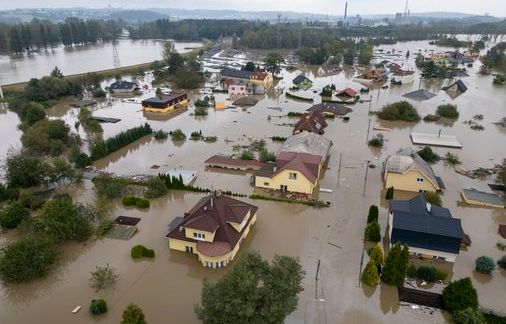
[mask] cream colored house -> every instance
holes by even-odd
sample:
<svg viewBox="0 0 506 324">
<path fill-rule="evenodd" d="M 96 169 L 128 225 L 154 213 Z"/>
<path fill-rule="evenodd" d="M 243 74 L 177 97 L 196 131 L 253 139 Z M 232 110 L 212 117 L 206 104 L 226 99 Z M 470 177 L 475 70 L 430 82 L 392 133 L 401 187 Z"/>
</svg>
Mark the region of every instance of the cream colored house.
<svg viewBox="0 0 506 324">
<path fill-rule="evenodd" d="M 444 185 L 441 179 L 435 175 L 430 165 L 426 162 L 411 148 L 407 148 L 399 151 L 395 154 L 388 157 L 385 162 L 384 167 L 384 180 L 386 188 L 392 187 L 396 190 L 400 190 L 416 192 L 423 192 L 427 191 L 434 192 L 444 189 Z"/>
<path fill-rule="evenodd" d="M 199 260 L 204 267 L 219 268 L 228 265 L 235 257 L 243 240 L 248 236 L 252 225 L 256 222 L 258 207 L 223 195 L 214 194 L 203 198 L 181 219 L 177 220 L 167 235 L 169 239 L 169 248 L 173 250 L 185 252 L 197 255 Z"/>
</svg>

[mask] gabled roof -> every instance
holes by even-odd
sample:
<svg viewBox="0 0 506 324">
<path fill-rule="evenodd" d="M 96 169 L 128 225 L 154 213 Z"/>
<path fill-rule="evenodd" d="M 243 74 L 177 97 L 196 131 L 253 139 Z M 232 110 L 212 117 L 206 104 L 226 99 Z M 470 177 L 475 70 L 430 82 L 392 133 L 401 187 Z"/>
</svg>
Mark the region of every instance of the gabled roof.
<svg viewBox="0 0 506 324">
<path fill-rule="evenodd" d="M 308 108 L 307 111 L 316 111 L 328 113 L 331 113 L 338 116 L 346 115 L 348 113 L 352 111 L 353 110 L 339 103 L 324 102 L 312 106 L 312 107 Z"/>
<path fill-rule="evenodd" d="M 327 139 L 321 135 L 313 133 L 307 132 L 303 132 L 298 134 L 288 137 L 281 147 L 278 151 L 278 155 L 283 152 L 304 153 L 320 156 L 325 160 L 329 154 L 330 148 L 332 144 L 330 140 Z"/>
<path fill-rule="evenodd" d="M 227 69 L 223 69 L 221 72 L 222 77 L 227 78 L 225 77 L 235 78 L 246 79 L 250 79 L 250 78 L 253 73 L 253 72 L 242 70 L 238 70 L 226 68 Z"/>
<path fill-rule="evenodd" d="M 430 99 L 436 96 L 436 94 L 430 92 L 423 89 L 419 89 L 405 94 L 402 96 L 404 97 L 415 100 L 419 100 L 422 101 Z"/>
<path fill-rule="evenodd" d="M 336 96 L 341 96 L 346 95 L 350 97 L 355 97 L 357 95 L 357 91 L 354 91 L 356 90 L 350 88 L 346 88 L 346 89 L 339 91 L 336 94 Z"/>
<path fill-rule="evenodd" d="M 312 112 L 303 114 L 296 124 L 295 124 L 293 132 L 294 134 L 305 131 L 311 132 L 319 134 L 324 134 L 324 128 L 328 126 L 327 122 L 321 112 L 317 111 Z"/>
<path fill-rule="evenodd" d="M 460 80 L 457 80 L 457 81 L 453 83 L 448 86 L 442 88 L 444 91 L 448 90 L 454 86 L 456 85 L 457 87 L 457 91 L 458 91 L 462 93 L 468 90 L 467 86 Z"/>
<path fill-rule="evenodd" d="M 166 237 L 188 241 L 196 241 L 186 237 L 183 229 L 186 228 L 215 233 L 213 242 L 203 242 L 197 241 L 197 248 L 200 252 L 210 256 L 222 255 L 232 250 L 241 238 L 246 226 L 239 233 L 230 223 L 242 224 L 249 211 L 252 216 L 258 209 L 258 207 L 223 195 L 210 195 L 201 199 L 189 212 L 184 215 L 183 220 L 168 233 Z"/>
<path fill-rule="evenodd" d="M 409 171 L 416 170 L 422 172 L 436 188 L 440 189 L 441 187 L 437 178 L 434 172 L 429 164 L 419 156 L 417 152 L 411 148 L 408 148 L 399 150 L 396 154 L 387 157 L 385 164 L 385 171 L 393 173 L 399 173 L 404 174 Z"/>
<path fill-rule="evenodd" d="M 314 155 L 302 153 L 283 152 L 278 155 L 276 159 L 276 170 L 273 175 L 277 174 L 285 170 L 291 170 L 298 171 L 304 175 L 307 179 L 313 183 L 317 181 L 318 177 L 319 167 L 322 157 Z"/>
<path fill-rule="evenodd" d="M 252 72 L 251 79 L 253 80 L 257 80 L 262 81 L 269 77 L 269 74 L 265 72 L 254 72 L 253 74 Z"/>
<path fill-rule="evenodd" d="M 297 85 L 303 83 L 304 81 L 312 83 L 312 81 L 303 75 L 298 75 L 298 76 L 294 78 L 292 82 Z"/>
<path fill-rule="evenodd" d="M 427 207 L 427 202 L 423 196 L 420 194 L 415 197 L 409 200 L 391 200 L 389 203 L 389 209 L 392 211 L 404 212 L 408 213 L 421 214 L 432 216 L 451 218 L 452 216 L 450 211 L 446 208 L 438 206 L 431 205 L 429 210 Z"/>
</svg>

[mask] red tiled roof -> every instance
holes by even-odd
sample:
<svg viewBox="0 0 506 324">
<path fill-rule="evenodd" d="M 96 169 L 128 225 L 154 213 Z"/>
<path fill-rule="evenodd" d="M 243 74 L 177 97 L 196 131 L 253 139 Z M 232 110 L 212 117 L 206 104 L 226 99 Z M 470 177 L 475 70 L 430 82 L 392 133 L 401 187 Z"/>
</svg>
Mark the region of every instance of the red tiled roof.
<svg viewBox="0 0 506 324">
<path fill-rule="evenodd" d="M 197 243 L 197 251 L 208 256 L 217 256 L 225 254 L 229 252 L 235 247 L 251 220 L 251 216 L 255 214 L 258 209 L 256 206 L 222 195 L 210 195 L 201 199 L 189 212 L 185 214 L 183 220 L 168 233 L 166 237 Z M 186 237 L 184 228 L 188 228 L 215 233 L 213 242 L 205 242 Z M 229 223 L 241 223 L 250 211 L 250 217 L 240 233 Z"/>
<path fill-rule="evenodd" d="M 339 96 L 346 95 L 350 97 L 355 97 L 357 95 L 357 91 L 354 91 L 356 90 L 350 88 L 346 88 L 346 89 L 340 91 L 335 95 Z"/>
<path fill-rule="evenodd" d="M 324 128 L 328 126 L 325 119 L 324 115 L 319 111 L 312 111 L 309 113 L 305 113 L 299 120 L 295 125 L 294 129 L 293 134 L 299 133 L 303 131 L 307 131 L 319 134 L 324 134 Z"/>
<path fill-rule="evenodd" d="M 255 80 L 259 80 L 262 81 L 266 79 L 269 75 L 268 73 L 264 72 L 257 72 L 253 74 L 252 73 L 251 79 Z"/>
</svg>

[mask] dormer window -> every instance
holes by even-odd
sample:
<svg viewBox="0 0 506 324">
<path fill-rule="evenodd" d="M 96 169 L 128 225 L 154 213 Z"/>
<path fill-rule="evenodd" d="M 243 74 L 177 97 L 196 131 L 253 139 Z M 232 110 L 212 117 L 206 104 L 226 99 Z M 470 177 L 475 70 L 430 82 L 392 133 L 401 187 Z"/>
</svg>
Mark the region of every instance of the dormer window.
<svg viewBox="0 0 506 324">
<path fill-rule="evenodd" d="M 205 234 L 194 232 L 193 235 L 194 239 L 199 240 L 205 240 Z"/>
</svg>

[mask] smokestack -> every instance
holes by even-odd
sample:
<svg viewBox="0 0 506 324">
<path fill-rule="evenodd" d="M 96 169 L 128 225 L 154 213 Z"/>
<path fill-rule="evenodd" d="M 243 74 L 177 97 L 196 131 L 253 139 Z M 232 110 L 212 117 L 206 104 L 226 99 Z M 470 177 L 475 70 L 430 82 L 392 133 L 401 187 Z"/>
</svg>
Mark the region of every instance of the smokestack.
<svg viewBox="0 0 506 324">
<path fill-rule="evenodd" d="M 345 6 L 344 17 L 344 21 L 346 21 L 347 17 L 347 10 L 348 2 L 345 2 Z"/>
</svg>

